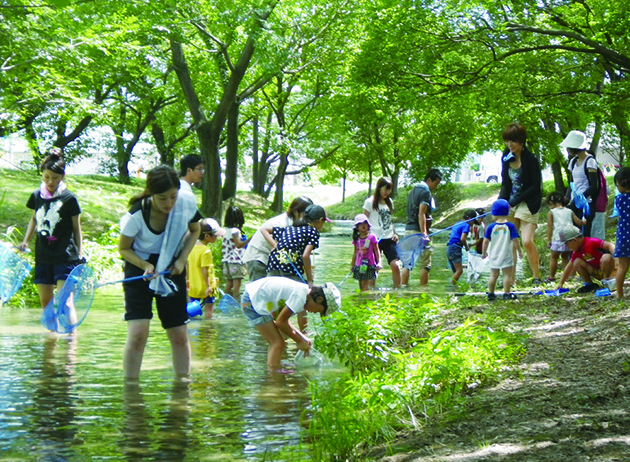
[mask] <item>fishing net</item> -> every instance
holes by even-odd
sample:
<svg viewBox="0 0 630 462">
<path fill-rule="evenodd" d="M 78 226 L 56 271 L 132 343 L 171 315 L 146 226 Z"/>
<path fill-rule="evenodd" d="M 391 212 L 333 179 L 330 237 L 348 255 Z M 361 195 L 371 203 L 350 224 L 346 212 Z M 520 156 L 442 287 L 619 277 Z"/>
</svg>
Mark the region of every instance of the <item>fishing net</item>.
<svg viewBox="0 0 630 462">
<path fill-rule="evenodd" d="M 467 281 L 470 285 L 477 283 L 477 282 L 482 274 L 487 271 L 487 264 L 488 260 L 482 258 L 482 256 L 472 251 L 468 253 L 467 270 Z"/>
<path fill-rule="evenodd" d="M 427 237 L 421 233 L 417 233 L 405 237 L 396 243 L 396 248 L 398 256 L 402 263 L 403 267 L 412 270 L 414 267 L 427 242 Z"/>
<path fill-rule="evenodd" d="M 224 313 L 233 313 L 241 311 L 241 304 L 234 298 L 228 294 L 227 294 L 222 291 L 220 292 L 222 296 L 217 308 L 218 310 Z"/>
<path fill-rule="evenodd" d="M 32 268 L 27 262 L 14 253 L 11 249 L 4 245 L 0 245 L 0 300 L 5 303 L 20 289 L 25 278 L 30 272 Z"/>
<path fill-rule="evenodd" d="M 93 301 L 96 288 L 99 287 L 96 276 L 93 270 L 84 263 L 75 267 L 69 275 L 63 287 L 55 295 L 45 308 L 41 317 L 41 322 L 44 327 L 52 331 L 60 333 L 71 333 L 83 322 L 90 308 Z"/>
<path fill-rule="evenodd" d="M 576 207 L 583 210 L 584 216 L 590 216 L 590 206 L 588 202 L 583 193 L 576 191 L 573 183 L 570 184 L 574 194 L 574 203 Z"/>
</svg>

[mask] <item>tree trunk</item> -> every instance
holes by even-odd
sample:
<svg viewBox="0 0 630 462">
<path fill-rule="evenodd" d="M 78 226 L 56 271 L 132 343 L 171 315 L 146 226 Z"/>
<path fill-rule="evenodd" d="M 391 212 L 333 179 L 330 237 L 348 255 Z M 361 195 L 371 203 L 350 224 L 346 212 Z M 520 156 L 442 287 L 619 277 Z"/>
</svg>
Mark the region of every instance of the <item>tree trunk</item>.
<svg viewBox="0 0 630 462">
<path fill-rule="evenodd" d="M 563 175 L 563 170 L 560 161 L 557 160 L 551 164 L 551 166 L 554 178 L 554 185 L 555 191 L 559 192 L 564 194 L 566 190 L 566 186 L 564 182 Z"/>
<path fill-rule="evenodd" d="M 238 173 L 238 142 L 239 128 L 238 123 L 240 104 L 239 100 L 235 100 L 229 109 L 227 121 L 227 138 L 226 159 L 225 180 L 223 185 L 222 196 L 224 201 L 228 199 L 236 197 Z"/>
<path fill-rule="evenodd" d="M 284 151 L 280 157 L 280 164 L 277 171 L 275 179 L 275 188 L 274 199 L 272 205 L 272 210 L 277 213 L 281 213 L 284 207 L 283 192 L 283 188 L 284 180 L 289 163 L 289 149 L 283 144 L 281 148 Z"/>
</svg>

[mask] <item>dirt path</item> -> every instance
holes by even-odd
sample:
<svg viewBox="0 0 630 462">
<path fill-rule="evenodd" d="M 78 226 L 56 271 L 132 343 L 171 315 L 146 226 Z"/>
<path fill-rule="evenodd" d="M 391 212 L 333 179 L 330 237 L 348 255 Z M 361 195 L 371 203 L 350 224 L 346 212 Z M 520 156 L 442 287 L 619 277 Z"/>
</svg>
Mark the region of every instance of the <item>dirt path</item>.
<svg viewBox="0 0 630 462">
<path fill-rule="evenodd" d="M 547 298 L 530 297 L 519 301 L 518 309 L 522 314 L 522 328 L 531 336 L 526 357 L 520 367 L 521 378 L 505 380 L 492 388 L 478 391 L 471 397 L 465 417 L 447 415 L 424 430 L 400 439 L 392 447 L 396 455 L 388 456 L 384 449 L 372 452 L 370 458 L 387 462 L 397 462 L 546 461 L 630 461 L 630 310 L 627 302 L 617 302 L 613 297 L 601 298 L 590 295 L 585 297 Z M 474 309 L 493 309 L 486 305 Z"/>
</svg>

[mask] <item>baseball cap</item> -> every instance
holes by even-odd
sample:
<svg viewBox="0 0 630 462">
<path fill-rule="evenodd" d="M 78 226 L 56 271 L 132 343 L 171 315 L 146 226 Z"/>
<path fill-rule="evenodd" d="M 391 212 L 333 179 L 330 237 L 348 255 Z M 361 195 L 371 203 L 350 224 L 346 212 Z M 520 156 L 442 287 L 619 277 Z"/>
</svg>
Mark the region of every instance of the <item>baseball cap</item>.
<svg viewBox="0 0 630 462">
<path fill-rule="evenodd" d="M 324 221 L 333 222 L 327 218 L 324 208 L 318 205 L 309 205 L 305 210 L 304 215 L 306 219 L 310 221 L 314 221 L 319 220 L 323 218 L 326 220 Z"/>
<path fill-rule="evenodd" d="M 492 204 L 491 209 L 491 214 L 494 216 L 508 216 L 510 207 L 508 202 L 504 199 L 498 199 Z"/>
<path fill-rule="evenodd" d="M 211 218 L 204 218 L 201 222 L 201 233 L 212 233 L 217 236 L 222 236 L 226 234 L 226 230 L 220 227 L 219 223 L 215 220 Z"/>
<path fill-rule="evenodd" d="M 576 130 L 572 130 L 561 143 L 560 146 L 564 148 L 568 148 L 580 150 L 586 150 L 588 147 L 588 141 L 585 134 L 583 132 Z"/>
<path fill-rule="evenodd" d="M 341 305 L 341 295 L 339 290 L 332 282 L 326 282 L 322 287 L 326 302 L 325 317 L 336 311 L 338 311 Z"/>
<path fill-rule="evenodd" d="M 574 239 L 578 237 L 582 236 L 582 232 L 577 227 L 570 225 L 566 225 L 558 231 L 559 240 L 565 243 Z"/>
</svg>

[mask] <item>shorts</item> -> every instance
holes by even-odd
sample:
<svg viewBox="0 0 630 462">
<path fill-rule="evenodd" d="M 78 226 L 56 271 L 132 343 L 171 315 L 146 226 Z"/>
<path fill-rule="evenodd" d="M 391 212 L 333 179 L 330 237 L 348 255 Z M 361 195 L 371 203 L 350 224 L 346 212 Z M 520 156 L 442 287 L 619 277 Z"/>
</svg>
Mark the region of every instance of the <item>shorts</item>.
<svg viewBox="0 0 630 462">
<path fill-rule="evenodd" d="M 531 223 L 537 225 L 538 223 L 539 213 L 531 214 L 529 208 L 525 202 L 520 202 L 515 208 L 511 208 L 509 216 L 518 219 L 523 222 Z"/>
<path fill-rule="evenodd" d="M 422 251 L 416 263 L 416 266 L 427 271 L 431 271 L 432 255 L 434 251 L 432 245 L 426 245 Z"/>
<path fill-rule="evenodd" d="M 373 280 L 377 278 L 378 272 L 378 267 L 375 265 L 367 265 L 366 271 L 360 272 L 360 266 L 353 266 L 352 270 L 353 278 L 356 280 Z"/>
<path fill-rule="evenodd" d="M 549 247 L 551 251 L 558 252 L 567 252 L 571 250 L 561 241 L 558 241 L 554 240 L 553 242 L 552 240 L 550 247 Z"/>
<path fill-rule="evenodd" d="M 273 321 L 273 317 L 270 315 L 262 315 L 257 313 L 252 307 L 249 295 L 245 290 L 241 297 L 241 304 L 243 312 L 248 321 L 248 324 L 252 327 L 259 325 L 265 324 Z"/>
<path fill-rule="evenodd" d="M 186 273 L 184 272 L 178 275 L 172 275 L 166 276 L 174 282 L 178 290 L 168 297 L 162 297 L 149 288 L 149 280 L 141 279 L 123 283 L 125 306 L 124 320 L 153 319 L 152 302 L 155 297 L 158 316 L 164 329 L 178 327 L 186 324 L 189 320 L 187 309 Z M 124 268 L 125 278 L 143 275 L 143 270 L 126 261 Z M 156 265 L 158 255 L 151 255 L 148 260 L 152 264 Z"/>
<path fill-rule="evenodd" d="M 65 281 L 73 269 L 84 261 L 76 261 L 74 262 L 68 262 L 56 264 L 54 263 L 49 264 L 47 263 L 36 263 L 33 282 L 36 284 L 49 285 L 54 285 L 61 280 Z"/>
<path fill-rule="evenodd" d="M 381 251 L 385 256 L 387 258 L 388 264 L 391 264 L 393 260 L 398 260 L 399 258 L 396 247 L 396 243 L 391 239 L 381 239 L 378 244 Z"/>
<path fill-rule="evenodd" d="M 246 268 L 244 264 L 223 262 L 222 267 L 223 265 L 223 273 L 224 277 L 228 280 L 237 279 L 244 279 L 247 273 Z"/>
<path fill-rule="evenodd" d="M 255 260 L 246 262 L 246 266 L 249 277 L 250 283 L 256 280 L 261 279 L 267 276 L 267 265 L 257 260 Z"/>
<path fill-rule="evenodd" d="M 452 270 L 455 271 L 453 264 L 462 264 L 462 260 L 463 256 L 462 247 L 456 244 L 447 245 L 446 252 L 447 258 L 449 263 Z"/>
</svg>

